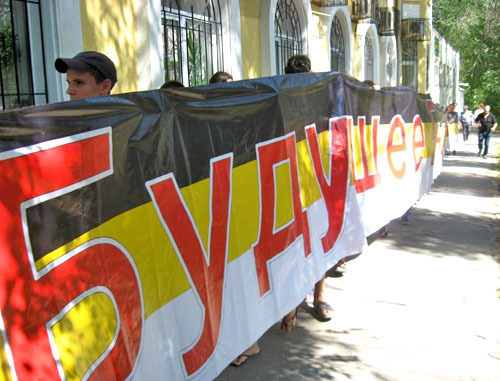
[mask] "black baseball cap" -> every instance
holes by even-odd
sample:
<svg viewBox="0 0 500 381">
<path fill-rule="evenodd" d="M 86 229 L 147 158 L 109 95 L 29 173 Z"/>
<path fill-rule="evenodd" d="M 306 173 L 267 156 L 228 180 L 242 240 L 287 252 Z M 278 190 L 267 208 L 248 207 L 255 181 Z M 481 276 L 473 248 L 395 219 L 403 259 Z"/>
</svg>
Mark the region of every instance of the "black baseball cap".
<svg viewBox="0 0 500 381">
<path fill-rule="evenodd" d="M 55 69 L 61 73 L 66 73 L 68 69 L 71 69 L 80 72 L 86 72 L 97 71 L 106 79 L 110 79 L 113 87 L 117 80 L 117 75 L 116 68 L 112 60 L 105 55 L 101 53 L 93 51 L 84 51 L 71 58 L 58 58 L 55 62 Z"/>
</svg>

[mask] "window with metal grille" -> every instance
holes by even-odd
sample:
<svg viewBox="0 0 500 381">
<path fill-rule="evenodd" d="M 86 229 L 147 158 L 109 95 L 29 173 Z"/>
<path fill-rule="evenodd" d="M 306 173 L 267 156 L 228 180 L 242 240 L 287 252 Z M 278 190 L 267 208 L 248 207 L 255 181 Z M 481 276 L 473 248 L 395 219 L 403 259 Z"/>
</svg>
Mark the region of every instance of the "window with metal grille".
<svg viewBox="0 0 500 381">
<path fill-rule="evenodd" d="M 46 103 L 48 100 L 42 27 L 42 21 L 39 0 L 0 0 L 0 93 L 1 97 L 0 110 Z"/>
<path fill-rule="evenodd" d="M 210 78 L 215 72 L 224 70 L 223 61 L 223 46 L 221 12 L 219 0 L 162 0 L 162 22 L 164 42 L 164 57 L 165 81 L 176 80 L 187 86 L 195 86 L 207 84 Z"/>
<path fill-rule="evenodd" d="M 335 15 L 332 23 L 330 39 L 331 59 L 331 70 L 344 73 L 346 72 L 346 57 L 345 50 L 344 37 L 341 24 L 339 18 Z"/>
<path fill-rule="evenodd" d="M 367 34 L 365 37 L 365 48 L 364 52 L 365 66 L 365 80 L 374 80 L 374 59 L 372 43 L 370 38 Z"/>
<path fill-rule="evenodd" d="M 302 54 L 302 34 L 299 16 L 295 5 L 292 0 L 278 0 L 275 15 L 275 40 L 276 68 L 277 74 L 282 74 L 287 61 L 292 55 Z"/>
<path fill-rule="evenodd" d="M 418 81 L 417 83 L 418 71 L 418 41 L 402 41 L 402 72 L 403 76 L 402 81 L 403 86 L 408 86 L 417 89 Z"/>
</svg>

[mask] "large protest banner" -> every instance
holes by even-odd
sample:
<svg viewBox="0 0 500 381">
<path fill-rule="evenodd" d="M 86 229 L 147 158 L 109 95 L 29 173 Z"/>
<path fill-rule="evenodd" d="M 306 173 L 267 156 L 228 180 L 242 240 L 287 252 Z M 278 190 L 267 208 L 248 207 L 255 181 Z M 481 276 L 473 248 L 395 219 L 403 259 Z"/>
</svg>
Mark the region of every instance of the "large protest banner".
<svg viewBox="0 0 500 381">
<path fill-rule="evenodd" d="M 94 379 L 99 380 L 212 379 L 281 317 L 300 303 L 316 281 L 342 258 L 362 252 L 366 244 L 365 237 L 404 212 L 429 189 L 441 166 L 444 138 L 443 114 L 424 96 L 402 87 L 374 91 L 339 73 L 279 76 L 196 88 L 134 93 L 35 107 L 0 113 L 0 299 L 2 339 L 2 376 L 7 379 Z"/>
</svg>

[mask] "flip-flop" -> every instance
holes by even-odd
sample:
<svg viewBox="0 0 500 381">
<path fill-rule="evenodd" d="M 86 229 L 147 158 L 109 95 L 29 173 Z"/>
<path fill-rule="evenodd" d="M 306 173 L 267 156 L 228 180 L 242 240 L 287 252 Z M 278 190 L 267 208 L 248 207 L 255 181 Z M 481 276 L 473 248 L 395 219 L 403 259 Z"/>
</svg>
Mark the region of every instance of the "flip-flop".
<svg viewBox="0 0 500 381">
<path fill-rule="evenodd" d="M 389 235 L 389 231 L 388 230 L 384 230 L 380 232 L 379 231 L 378 238 L 384 238 L 388 236 Z"/>
<path fill-rule="evenodd" d="M 346 272 L 346 263 L 341 261 L 336 265 L 328 270 L 325 274 L 326 277 L 336 278 L 341 277 L 343 277 Z"/>
<path fill-rule="evenodd" d="M 321 301 L 323 302 L 318 302 L 318 304 L 314 306 L 314 310 L 316 314 L 321 321 L 328 321 L 332 319 L 332 316 L 325 316 L 325 312 L 330 311 L 330 313 L 333 313 L 333 308 L 327 302 Z"/>
<path fill-rule="evenodd" d="M 234 361 L 229 364 L 234 367 L 239 367 L 246 363 L 250 358 L 259 355 L 261 352 L 261 350 L 258 350 L 260 351 L 254 354 L 242 354 L 237 357 Z M 233 363 L 241 359 L 245 359 L 243 361 L 238 364 Z"/>
<path fill-rule="evenodd" d="M 282 320 L 280 328 L 282 332 L 286 334 L 287 333 L 291 332 L 295 327 L 297 324 L 297 318 L 298 306 L 295 310 L 294 315 L 290 318 L 287 319 L 287 315 L 285 315 L 285 316 Z M 290 329 L 286 332 L 284 332 L 284 331 L 285 328 Z"/>
</svg>

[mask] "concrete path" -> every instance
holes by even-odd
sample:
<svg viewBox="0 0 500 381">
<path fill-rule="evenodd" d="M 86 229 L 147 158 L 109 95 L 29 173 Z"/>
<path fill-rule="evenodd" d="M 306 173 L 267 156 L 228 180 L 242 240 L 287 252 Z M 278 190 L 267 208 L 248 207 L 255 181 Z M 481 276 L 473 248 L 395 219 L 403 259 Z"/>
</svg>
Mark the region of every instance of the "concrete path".
<svg viewBox="0 0 500 381">
<path fill-rule="evenodd" d="M 457 380 L 500 381 L 500 229 L 499 225 L 500 203 L 497 164 L 500 151 L 500 133 L 490 141 L 490 156 L 487 160 L 477 157 L 477 135 L 472 135 L 469 141 L 459 145 L 456 156 L 446 156 L 443 171 L 430 193 L 422 198 L 412 210 L 408 226 L 393 220 L 388 238 L 377 240 L 358 258 L 348 263 L 345 277 L 327 280 L 328 298 L 335 310 L 334 320 L 321 324 L 303 309 L 299 310 L 299 324 L 289 335 L 282 335 L 277 322 L 259 341 L 262 352 L 240 368 L 228 367 L 216 380 L 385 380 L 404 381 Z"/>
</svg>

